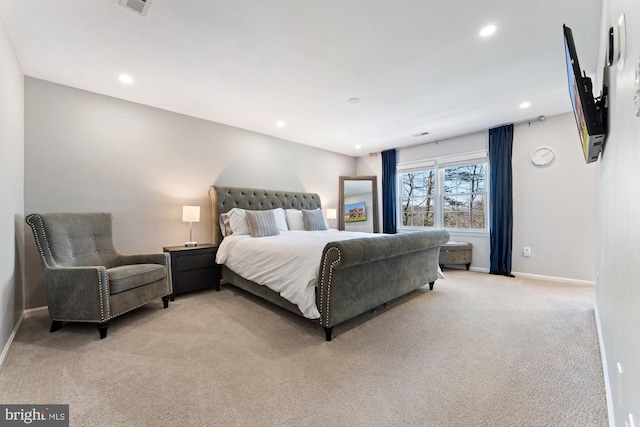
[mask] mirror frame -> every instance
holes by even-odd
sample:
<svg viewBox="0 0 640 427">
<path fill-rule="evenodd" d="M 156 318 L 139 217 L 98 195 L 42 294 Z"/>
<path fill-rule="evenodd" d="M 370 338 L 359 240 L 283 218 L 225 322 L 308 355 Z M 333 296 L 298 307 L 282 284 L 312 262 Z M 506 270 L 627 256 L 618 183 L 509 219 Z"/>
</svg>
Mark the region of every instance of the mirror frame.
<svg viewBox="0 0 640 427">
<path fill-rule="evenodd" d="M 344 215 L 344 185 L 345 181 L 371 181 L 372 185 L 372 207 L 373 213 L 372 217 L 373 223 L 373 233 L 379 233 L 378 201 L 377 182 L 377 176 L 339 176 L 339 193 L 338 222 L 338 229 L 343 231 L 345 230 Z"/>
</svg>

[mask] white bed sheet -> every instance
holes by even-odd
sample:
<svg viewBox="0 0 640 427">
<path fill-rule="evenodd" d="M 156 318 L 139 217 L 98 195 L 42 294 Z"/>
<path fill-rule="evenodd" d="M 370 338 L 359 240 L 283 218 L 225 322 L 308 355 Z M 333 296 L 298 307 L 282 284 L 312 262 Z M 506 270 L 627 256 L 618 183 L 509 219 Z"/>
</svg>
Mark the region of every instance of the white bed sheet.
<svg viewBox="0 0 640 427">
<path fill-rule="evenodd" d="M 297 305 L 304 317 L 315 319 L 321 317 L 315 302 L 315 288 L 317 284 L 322 251 L 326 244 L 333 241 L 346 240 L 355 238 L 380 236 L 377 234 L 340 231 L 331 229 L 324 231 L 281 231 L 279 235 L 266 237 L 253 238 L 247 235 L 232 235 L 224 238 L 217 252 L 216 263 L 225 265 L 240 276 L 276 291 L 284 298 Z"/>
</svg>

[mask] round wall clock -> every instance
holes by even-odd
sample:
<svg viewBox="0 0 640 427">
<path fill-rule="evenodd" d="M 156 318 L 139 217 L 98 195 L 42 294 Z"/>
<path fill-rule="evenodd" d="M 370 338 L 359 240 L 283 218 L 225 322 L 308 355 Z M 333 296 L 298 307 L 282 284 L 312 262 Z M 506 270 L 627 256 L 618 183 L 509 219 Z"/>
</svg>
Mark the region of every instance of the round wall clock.
<svg viewBox="0 0 640 427">
<path fill-rule="evenodd" d="M 551 148 L 547 147 L 540 147 L 533 150 L 531 154 L 531 160 L 534 165 L 539 166 L 548 166 L 554 161 L 555 157 L 555 153 Z"/>
</svg>

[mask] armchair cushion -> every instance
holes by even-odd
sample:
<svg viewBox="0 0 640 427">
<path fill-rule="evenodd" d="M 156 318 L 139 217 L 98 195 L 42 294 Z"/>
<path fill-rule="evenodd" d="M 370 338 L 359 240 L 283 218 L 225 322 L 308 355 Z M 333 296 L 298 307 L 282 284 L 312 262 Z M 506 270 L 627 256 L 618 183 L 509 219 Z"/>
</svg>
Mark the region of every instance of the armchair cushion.
<svg viewBox="0 0 640 427">
<path fill-rule="evenodd" d="M 166 278 L 166 269 L 164 265 L 154 264 L 136 264 L 134 265 L 125 265 L 107 269 L 107 273 L 110 285 L 110 294 L 113 295 L 145 285 Z"/>
</svg>

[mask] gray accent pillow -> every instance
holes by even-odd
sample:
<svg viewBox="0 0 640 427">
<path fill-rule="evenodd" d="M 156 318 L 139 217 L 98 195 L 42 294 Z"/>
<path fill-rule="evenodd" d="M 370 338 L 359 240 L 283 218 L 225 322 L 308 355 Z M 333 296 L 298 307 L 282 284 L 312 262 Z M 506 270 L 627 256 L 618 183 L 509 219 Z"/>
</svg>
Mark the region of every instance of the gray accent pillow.
<svg viewBox="0 0 640 427">
<path fill-rule="evenodd" d="M 250 235 L 253 237 L 261 237 L 279 235 L 278 227 L 276 221 L 275 215 L 273 211 L 256 211 L 246 210 L 246 216 L 249 227 Z"/>
<path fill-rule="evenodd" d="M 327 225 L 323 213 L 320 209 L 308 210 L 302 209 L 303 220 L 306 231 L 314 231 L 327 230 Z"/>
</svg>

